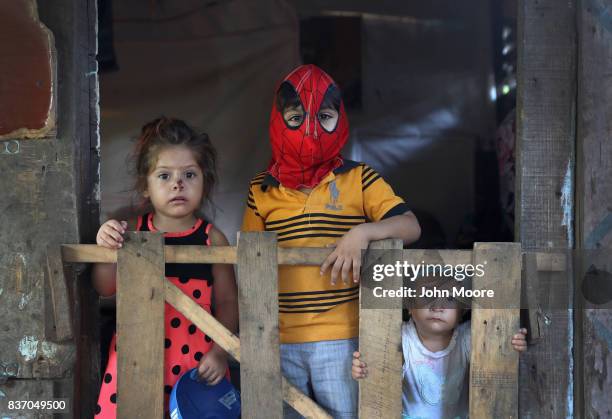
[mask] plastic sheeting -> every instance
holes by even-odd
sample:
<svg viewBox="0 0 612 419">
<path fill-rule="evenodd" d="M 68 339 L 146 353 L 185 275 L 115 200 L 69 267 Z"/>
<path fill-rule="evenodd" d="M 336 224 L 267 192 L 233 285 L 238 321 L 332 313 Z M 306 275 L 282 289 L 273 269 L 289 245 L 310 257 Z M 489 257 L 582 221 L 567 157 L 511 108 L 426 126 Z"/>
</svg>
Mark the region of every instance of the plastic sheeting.
<svg viewBox="0 0 612 419">
<path fill-rule="evenodd" d="M 475 208 L 475 150 L 481 140 L 492 139 L 495 127 L 494 104 L 488 94 L 492 78 L 492 59 L 489 53 L 488 20 L 481 14 L 462 19 L 418 21 L 385 17 L 366 17 L 363 22 L 363 108 L 363 112 L 353 115 L 352 124 L 351 158 L 366 162 L 381 172 L 412 208 L 424 212 L 444 230 L 447 246 L 452 246 L 461 226 L 469 222 Z M 423 232 L 426 236 L 429 232 L 425 227 Z"/>
<path fill-rule="evenodd" d="M 142 124 L 161 114 L 181 117 L 209 133 L 220 155 L 220 184 L 214 197 L 217 209 L 213 219 L 233 243 L 241 220 L 249 179 L 266 167 L 269 158 L 268 131 L 269 114 L 276 82 L 299 62 L 299 29 L 295 10 L 281 0 L 233 0 L 203 8 L 201 1 L 153 2 L 115 2 L 115 45 L 120 71 L 102 76 L 102 193 L 103 219 L 112 211 L 129 204 L 131 179 L 126 171 L 125 157 Z M 474 211 L 475 149 L 480 139 L 493 139 L 495 124 L 494 105 L 489 96 L 492 79 L 491 43 L 487 10 L 476 10 L 457 19 L 425 20 L 368 13 L 362 16 L 362 109 L 349 111 L 351 138 L 344 152 L 346 157 L 367 162 L 382 173 L 412 208 L 426 212 L 433 223 L 440 225 L 450 247 L 460 228 Z M 330 1 L 329 9 L 334 10 L 334 1 Z"/>
<path fill-rule="evenodd" d="M 101 155 L 102 221 L 118 210 L 140 202 L 131 190 L 134 180 L 125 161 L 143 124 L 162 114 L 181 118 L 209 134 L 219 153 L 219 184 L 213 197 L 215 208 L 206 212 L 234 244 L 240 224 L 250 178 L 265 168 L 270 156 L 267 131 L 274 87 L 279 79 L 298 64 L 298 22 L 293 9 L 282 1 L 266 0 L 251 2 L 247 0 L 221 1 L 208 5 L 203 1 L 155 2 L 141 0 L 114 3 L 115 50 L 120 71 L 101 75 Z"/>
</svg>

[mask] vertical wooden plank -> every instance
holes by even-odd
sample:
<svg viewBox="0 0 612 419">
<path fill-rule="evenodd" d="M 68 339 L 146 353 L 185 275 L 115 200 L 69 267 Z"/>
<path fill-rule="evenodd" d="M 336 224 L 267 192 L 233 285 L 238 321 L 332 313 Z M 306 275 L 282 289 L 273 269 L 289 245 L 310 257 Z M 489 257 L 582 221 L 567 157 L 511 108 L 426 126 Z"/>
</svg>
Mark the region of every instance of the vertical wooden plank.
<svg viewBox="0 0 612 419">
<path fill-rule="evenodd" d="M 511 336 L 519 329 L 520 309 L 521 267 L 522 257 L 520 243 L 475 243 L 473 256 L 475 265 L 486 265 L 484 277 L 473 279 L 473 289 L 495 290 L 495 298 L 484 297 L 472 300 L 471 338 L 472 342 L 470 372 L 470 418 L 476 419 L 501 418 L 499 419 L 518 418 L 518 353 L 511 347 Z"/>
<path fill-rule="evenodd" d="M 359 418 L 400 418 L 402 411 L 402 360 L 401 337 L 402 311 L 402 298 L 386 299 L 384 303 L 386 308 L 368 308 L 375 305 L 367 299 L 374 298 L 371 290 L 367 287 L 367 281 L 362 281 L 360 292 L 359 348 L 362 358 L 368 365 L 368 378 L 359 381 Z M 386 250 L 384 256 L 375 263 L 393 264 L 402 258 L 402 240 L 385 240 L 372 243 L 370 249 L 377 251 L 371 256 L 376 257 L 381 255 L 381 250 Z M 386 289 L 396 289 L 402 286 L 402 277 L 388 277 L 384 279 Z M 370 256 L 367 252 L 365 267 L 369 264 Z"/>
<path fill-rule="evenodd" d="M 530 343 L 534 343 L 541 338 L 541 329 L 545 326 L 541 323 L 543 314 L 537 298 L 538 280 L 537 252 L 528 252 L 524 254 L 524 273 L 525 275 L 524 286 L 521 290 L 526 306 L 529 311 L 528 322 L 529 320 L 528 331 Z"/>
<path fill-rule="evenodd" d="M 586 264 L 577 267 L 576 272 L 585 272 L 592 264 L 596 269 L 611 272 L 610 253 L 612 246 L 612 168 L 612 125 L 610 121 L 612 114 L 612 79 L 609 74 L 612 67 L 612 0 L 581 0 L 578 6 L 578 85 L 576 199 L 577 203 L 577 248 L 586 254 L 593 253 L 594 249 L 607 249 L 608 254 L 598 260 L 587 257 L 582 259 Z M 612 416 L 612 400 L 610 393 L 612 386 L 612 343 L 610 332 L 612 328 L 612 311 L 599 309 L 582 310 L 582 306 L 578 306 L 576 312 L 576 370 L 578 375 L 576 397 L 584 418 L 603 418 Z"/>
<path fill-rule="evenodd" d="M 66 278 L 64 274 L 63 262 L 59 245 L 51 245 L 47 247 L 47 276 L 49 283 L 55 333 L 53 338 L 57 341 L 64 341 L 73 338 L 71 314 L 71 308 L 72 304 L 70 300 L 68 290 Z"/>
<path fill-rule="evenodd" d="M 74 23 L 71 39 L 77 52 L 73 58 L 74 74 L 73 80 L 62 71 L 62 82 L 75 85 L 73 97 L 77 117 L 69 121 L 62 120 L 65 115 L 60 116 L 58 122 L 59 129 L 68 125 L 73 125 L 75 143 L 72 151 L 79 174 L 75 179 L 73 186 L 77 197 L 78 229 L 81 243 L 94 243 L 100 223 L 100 136 L 99 132 L 100 116 L 97 51 L 98 27 L 97 0 L 83 0 L 71 3 L 74 9 L 74 15 L 70 18 Z M 77 313 L 80 332 L 78 369 L 79 375 L 75 384 L 75 398 L 81 417 L 92 417 L 97 407 L 98 392 L 88 390 L 92 388 L 99 389 L 101 380 L 99 295 L 91 285 L 89 271 L 85 271 L 75 284 L 75 293 L 82 306 Z M 59 111 L 63 109 L 60 96 Z"/>
<path fill-rule="evenodd" d="M 555 0 L 520 0 L 518 15 L 517 141 L 516 228 L 515 237 L 521 241 L 524 250 L 557 249 L 563 251 L 573 246 L 573 187 L 575 134 L 576 60 L 576 4 L 574 0 L 562 2 Z M 519 417 L 559 419 L 572 416 L 573 407 L 572 356 L 572 324 L 569 310 L 557 309 L 544 312 L 549 320 L 544 325 L 541 340 L 520 357 Z M 548 290 L 547 297 L 551 307 L 569 307 L 572 283 Z M 541 290 L 540 299 L 545 296 Z"/>
<path fill-rule="evenodd" d="M 278 323 L 278 274 L 276 234 L 267 232 L 241 232 L 238 241 L 238 270 L 241 361 L 242 411 L 244 419 L 281 419 L 283 414 Z"/>
<path fill-rule="evenodd" d="M 149 419 L 162 418 L 163 414 L 164 320 L 164 267 L 163 236 L 159 233 L 137 232 L 128 232 L 125 236 L 125 243 L 122 249 L 118 251 L 117 305 L 118 395 L 118 418 L 144 418 Z"/>
</svg>

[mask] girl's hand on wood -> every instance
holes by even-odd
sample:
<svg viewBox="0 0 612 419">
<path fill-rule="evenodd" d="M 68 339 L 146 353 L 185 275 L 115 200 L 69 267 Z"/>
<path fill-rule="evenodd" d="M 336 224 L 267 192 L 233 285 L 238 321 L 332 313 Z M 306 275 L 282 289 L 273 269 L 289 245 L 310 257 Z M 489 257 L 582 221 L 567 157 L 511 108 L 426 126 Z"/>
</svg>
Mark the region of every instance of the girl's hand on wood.
<svg viewBox="0 0 612 419">
<path fill-rule="evenodd" d="M 361 379 L 367 377 L 367 364 L 360 360 L 360 353 L 357 351 L 353 353 L 352 370 L 351 369 L 352 377 L 354 380 Z"/>
<path fill-rule="evenodd" d="M 111 249 L 117 249 L 121 248 L 124 240 L 122 235 L 126 233 L 127 225 L 127 221 L 119 221 L 112 219 L 105 222 L 98 231 L 96 238 L 97 245 Z"/>
</svg>

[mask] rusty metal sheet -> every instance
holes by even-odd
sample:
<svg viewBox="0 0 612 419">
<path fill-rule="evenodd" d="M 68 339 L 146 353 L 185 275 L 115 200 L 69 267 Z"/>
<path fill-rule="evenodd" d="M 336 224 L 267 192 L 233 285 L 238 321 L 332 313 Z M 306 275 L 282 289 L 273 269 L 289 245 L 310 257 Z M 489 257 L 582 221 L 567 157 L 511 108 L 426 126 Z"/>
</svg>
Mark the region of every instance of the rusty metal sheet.
<svg viewBox="0 0 612 419">
<path fill-rule="evenodd" d="M 0 3 L 0 139 L 11 138 L 40 138 L 53 136 L 55 132 L 55 72 L 56 55 L 53 34 L 39 19 L 35 0 L 12 0 Z"/>
</svg>

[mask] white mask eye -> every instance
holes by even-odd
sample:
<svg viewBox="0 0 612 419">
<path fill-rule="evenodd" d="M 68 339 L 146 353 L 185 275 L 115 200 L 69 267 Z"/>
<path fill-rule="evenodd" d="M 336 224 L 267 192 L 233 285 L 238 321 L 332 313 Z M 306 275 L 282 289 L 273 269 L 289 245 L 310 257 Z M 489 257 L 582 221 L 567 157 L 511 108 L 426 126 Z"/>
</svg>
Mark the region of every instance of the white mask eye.
<svg viewBox="0 0 612 419">
<path fill-rule="evenodd" d="M 339 89 L 334 85 L 330 85 L 327 90 L 324 96 L 319 110 L 317 114 L 317 118 L 323 130 L 329 133 L 333 132 L 336 128 L 339 118 L 339 111 L 341 104 L 341 98 Z"/>
<path fill-rule="evenodd" d="M 283 112 L 283 117 L 288 127 L 293 128 L 298 128 L 302 123 L 304 119 L 304 111 L 301 105 L 299 106 L 286 109 Z"/>
<path fill-rule="evenodd" d="M 338 120 L 339 114 L 335 109 L 331 108 L 326 108 L 320 110 L 317 116 L 320 124 L 322 128 L 326 131 L 331 133 L 335 130 Z"/>
</svg>

